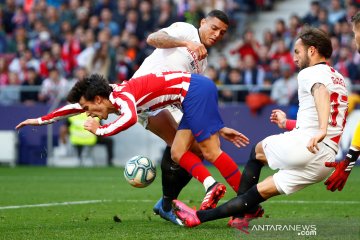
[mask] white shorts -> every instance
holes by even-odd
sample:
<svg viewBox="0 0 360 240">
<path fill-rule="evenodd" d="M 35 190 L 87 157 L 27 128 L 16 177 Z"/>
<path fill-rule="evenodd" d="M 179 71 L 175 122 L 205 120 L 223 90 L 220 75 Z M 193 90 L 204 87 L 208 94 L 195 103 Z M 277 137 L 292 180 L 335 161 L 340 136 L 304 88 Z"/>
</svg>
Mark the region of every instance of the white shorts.
<svg viewBox="0 0 360 240">
<path fill-rule="evenodd" d="M 309 152 L 306 146 L 311 137 L 303 132 L 295 129 L 295 130 L 281 134 L 268 137 L 261 142 L 270 168 L 274 170 L 279 168 L 279 171 L 273 175 L 275 184 L 279 192 L 287 195 L 293 193 L 313 184 L 321 181 L 327 177 L 333 169 L 325 167 L 325 162 L 331 162 L 335 161 L 336 153 L 322 142 L 318 144 L 320 150 L 315 154 Z"/>
<path fill-rule="evenodd" d="M 142 112 L 138 114 L 138 123 L 140 123 L 146 130 L 147 128 L 148 122 L 148 118 L 152 116 L 156 116 L 157 114 L 163 110 L 167 109 L 171 114 L 175 121 L 178 123 L 180 122 L 183 115 L 182 111 L 181 110 L 178 106 L 174 105 L 168 105 L 166 107 L 152 111 L 148 111 Z"/>
</svg>

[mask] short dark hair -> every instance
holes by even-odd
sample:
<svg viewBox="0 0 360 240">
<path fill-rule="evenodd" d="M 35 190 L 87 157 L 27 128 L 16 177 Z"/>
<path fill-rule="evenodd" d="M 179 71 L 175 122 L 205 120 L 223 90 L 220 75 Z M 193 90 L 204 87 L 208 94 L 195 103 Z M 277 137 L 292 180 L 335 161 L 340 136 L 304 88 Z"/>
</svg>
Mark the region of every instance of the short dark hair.
<svg viewBox="0 0 360 240">
<path fill-rule="evenodd" d="M 331 57 L 333 49 L 329 35 L 320 29 L 306 26 L 303 29 L 299 34 L 297 38 L 297 39 L 301 39 L 304 45 L 308 47 L 313 46 L 316 48 L 320 55 L 328 59 L 329 58 Z"/>
<path fill-rule="evenodd" d="M 83 96 L 87 101 L 93 101 L 95 98 L 95 96 L 100 96 L 106 98 L 108 98 L 111 92 L 112 92 L 112 88 L 109 84 L 109 82 L 101 75 L 97 74 L 93 74 L 91 75 L 86 77 L 82 80 L 79 80 L 72 88 L 69 93 L 67 97 L 67 101 L 71 103 L 77 103 L 79 102 L 81 97 Z"/>
<path fill-rule="evenodd" d="M 220 10 L 214 10 L 210 11 L 207 15 L 207 17 L 213 18 L 211 17 L 213 17 L 217 18 L 227 25 L 229 25 L 229 20 L 227 14 Z"/>
<path fill-rule="evenodd" d="M 353 17 L 352 15 L 351 22 L 353 22 L 356 26 L 356 24 L 360 23 L 360 12 L 357 12 Z"/>
</svg>

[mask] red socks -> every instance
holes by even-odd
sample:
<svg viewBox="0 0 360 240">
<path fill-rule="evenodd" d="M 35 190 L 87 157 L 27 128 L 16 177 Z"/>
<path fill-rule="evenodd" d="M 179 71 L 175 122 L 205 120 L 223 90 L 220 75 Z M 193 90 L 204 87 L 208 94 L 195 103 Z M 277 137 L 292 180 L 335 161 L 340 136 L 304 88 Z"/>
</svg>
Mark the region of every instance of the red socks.
<svg viewBox="0 0 360 240">
<path fill-rule="evenodd" d="M 202 183 L 203 183 L 205 179 L 211 175 L 207 168 L 204 166 L 202 162 L 196 155 L 189 151 L 187 151 L 181 158 L 179 164 L 180 166 L 186 170 L 195 178 Z"/>
<path fill-rule="evenodd" d="M 213 164 L 217 168 L 228 183 L 234 190 L 237 193 L 240 184 L 241 174 L 241 173 L 237 165 L 232 159 L 229 155 L 224 152 L 222 152 Z"/>
</svg>

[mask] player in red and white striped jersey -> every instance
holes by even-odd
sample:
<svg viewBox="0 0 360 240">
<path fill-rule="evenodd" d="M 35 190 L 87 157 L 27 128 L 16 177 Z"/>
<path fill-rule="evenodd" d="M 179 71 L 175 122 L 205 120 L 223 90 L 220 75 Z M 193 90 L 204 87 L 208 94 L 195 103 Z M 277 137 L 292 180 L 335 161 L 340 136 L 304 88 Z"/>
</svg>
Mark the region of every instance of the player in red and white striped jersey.
<svg viewBox="0 0 360 240">
<path fill-rule="evenodd" d="M 211 162 L 220 161 L 233 161 L 220 147 L 219 135 L 228 140 L 238 147 L 247 146 L 248 138 L 236 130 L 225 127 L 218 110 L 217 103 L 218 99 L 216 85 L 209 79 L 200 75 L 183 72 L 165 72 L 167 73 L 150 74 L 115 85 L 109 85 L 105 79 L 98 75 L 92 75 L 76 83 L 69 93 L 67 100 L 72 103 L 56 110 L 45 116 L 35 119 L 27 119 L 16 126 L 16 130 L 27 125 L 40 125 L 52 123 L 60 119 L 84 112 L 90 116 L 83 125 L 85 129 L 97 135 L 104 136 L 111 136 L 129 128 L 137 122 L 137 114 L 143 111 L 156 109 L 171 104 L 181 104 L 183 111 L 183 116 L 171 148 L 172 159 L 202 183 L 208 191 L 200 209 L 206 209 L 214 207 L 227 190 L 224 185 L 217 183 L 203 164 L 200 158 L 190 151 L 190 147 L 196 140 L 204 158 Z M 119 115 L 118 119 L 101 127 L 99 121 L 92 118 L 107 119 L 110 113 Z"/>
</svg>

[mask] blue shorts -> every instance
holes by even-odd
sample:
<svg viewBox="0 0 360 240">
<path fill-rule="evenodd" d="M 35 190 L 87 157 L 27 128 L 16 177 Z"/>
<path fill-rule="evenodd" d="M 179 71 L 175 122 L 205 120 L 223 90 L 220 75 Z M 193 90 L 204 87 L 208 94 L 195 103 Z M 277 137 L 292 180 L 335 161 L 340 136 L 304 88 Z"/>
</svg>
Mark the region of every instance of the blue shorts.
<svg viewBox="0 0 360 240">
<path fill-rule="evenodd" d="M 212 135 L 216 133 L 225 126 L 219 112 L 218 107 L 218 93 L 216 85 L 209 79 L 203 76 L 196 74 L 192 74 L 191 77 L 189 89 L 182 103 L 183 113 L 184 113 L 180 123 L 178 129 L 190 129 L 192 132 L 197 142 L 201 142 L 208 138 Z"/>
</svg>

